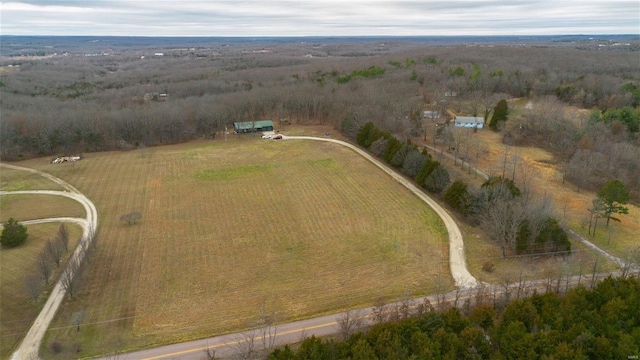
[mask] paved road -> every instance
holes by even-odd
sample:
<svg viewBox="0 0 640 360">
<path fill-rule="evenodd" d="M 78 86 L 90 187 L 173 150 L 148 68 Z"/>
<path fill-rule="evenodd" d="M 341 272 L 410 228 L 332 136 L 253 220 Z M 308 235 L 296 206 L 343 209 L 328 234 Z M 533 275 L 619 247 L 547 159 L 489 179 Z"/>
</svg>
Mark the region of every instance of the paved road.
<svg viewBox="0 0 640 360">
<path fill-rule="evenodd" d="M 217 357 L 234 357 L 249 358 L 249 351 L 254 353 L 263 349 L 294 343 L 311 336 L 319 337 L 346 333 L 341 326 L 345 324 L 345 312 L 280 325 L 268 335 L 264 328 L 240 333 L 228 334 L 206 339 L 177 344 L 141 351 L 123 354 L 115 354 L 98 360 L 122 360 L 126 359 L 145 360 L 173 359 L 188 360 L 197 360 L 206 359 L 205 350 L 215 351 Z M 535 292 L 542 293 L 547 291 L 562 292 L 581 284 L 589 287 L 611 274 L 604 273 L 569 277 L 562 279 L 548 279 L 523 282 L 515 282 L 497 285 L 481 284 L 474 288 L 461 288 L 447 293 L 434 295 L 386 305 L 385 316 L 393 315 L 403 305 L 407 305 L 409 316 L 416 315 L 421 305 L 423 311 L 432 307 L 436 309 L 446 308 L 446 306 L 465 307 L 467 302 L 471 307 L 480 299 L 487 304 L 500 299 L 511 299 L 525 297 Z M 348 333 L 356 332 L 359 328 L 363 328 L 373 324 L 379 312 L 370 307 L 351 311 L 350 315 L 359 320 Z M 629 274 L 638 273 L 637 269 Z"/>
<path fill-rule="evenodd" d="M 56 177 L 33 169 L 26 168 L 0 163 L 1 167 L 34 173 L 47 178 L 63 187 L 66 191 L 39 190 L 27 191 L 0 191 L 0 195 L 41 194 L 63 196 L 76 200 L 85 208 L 86 219 L 62 217 L 58 218 L 31 220 L 20 222 L 24 224 L 67 221 L 79 224 L 83 229 L 82 237 L 77 247 L 69 261 L 76 261 L 81 262 L 85 254 L 82 249 L 88 247 L 93 239 L 92 235 L 97 228 L 97 211 L 95 206 L 90 200 L 71 185 Z M 18 348 L 13 354 L 11 360 L 38 359 L 38 352 L 44 335 L 63 300 L 66 292 L 60 279 L 54 287 L 42 310 L 34 322 Z M 63 271 L 69 271 L 68 268 Z"/>
</svg>

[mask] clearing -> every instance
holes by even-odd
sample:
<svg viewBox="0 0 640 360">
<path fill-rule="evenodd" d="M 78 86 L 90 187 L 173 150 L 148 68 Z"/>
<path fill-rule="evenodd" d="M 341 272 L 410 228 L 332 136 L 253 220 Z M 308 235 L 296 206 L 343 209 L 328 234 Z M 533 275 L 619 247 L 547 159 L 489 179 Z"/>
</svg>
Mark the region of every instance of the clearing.
<svg viewBox="0 0 640 360">
<path fill-rule="evenodd" d="M 452 283 L 449 272 L 447 234 L 441 221 L 429 207 L 369 162 L 340 145 L 314 142 L 272 142 L 246 136 L 231 136 L 228 141 L 200 141 L 135 151 L 91 154 L 74 166 L 44 164 L 43 159 L 25 161 L 19 165 L 37 168 L 64 179 L 80 190 L 97 205 L 100 219 L 98 250 L 85 276 L 85 283 L 79 294 L 62 306 L 44 342 L 45 347 L 56 340 L 69 350 L 82 343 L 82 356 L 185 340 L 247 328 L 257 321 L 260 309 L 277 314 L 281 322 L 348 308 L 370 305 L 380 296 L 396 299 L 451 289 Z M 120 215 L 139 210 L 143 221 L 128 227 L 118 220 Z M 84 325 L 79 333 L 68 326 L 71 315 L 80 310 L 84 311 Z"/>
</svg>

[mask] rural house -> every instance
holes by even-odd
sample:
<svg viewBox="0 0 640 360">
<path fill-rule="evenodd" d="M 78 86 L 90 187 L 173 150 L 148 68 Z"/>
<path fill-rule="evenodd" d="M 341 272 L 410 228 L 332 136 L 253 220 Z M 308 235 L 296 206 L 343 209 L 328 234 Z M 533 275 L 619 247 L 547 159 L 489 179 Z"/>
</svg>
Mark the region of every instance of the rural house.
<svg viewBox="0 0 640 360">
<path fill-rule="evenodd" d="M 473 117 L 455 116 L 454 119 L 454 127 L 473 128 L 482 129 L 484 124 L 484 118 L 482 117 Z"/>
<path fill-rule="evenodd" d="M 234 122 L 234 131 L 237 133 L 263 132 L 268 131 L 274 131 L 273 120 L 258 120 L 256 121 L 238 122 Z"/>
<path fill-rule="evenodd" d="M 423 111 L 423 118 L 437 119 L 441 118 L 441 114 L 440 111 L 433 111 L 425 110 L 427 111 Z"/>
</svg>

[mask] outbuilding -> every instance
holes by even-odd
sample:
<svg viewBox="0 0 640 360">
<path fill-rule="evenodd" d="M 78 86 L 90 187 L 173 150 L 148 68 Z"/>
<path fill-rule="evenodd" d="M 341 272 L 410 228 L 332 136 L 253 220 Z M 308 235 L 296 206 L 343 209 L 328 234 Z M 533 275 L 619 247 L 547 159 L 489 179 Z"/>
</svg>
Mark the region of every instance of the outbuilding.
<svg viewBox="0 0 640 360">
<path fill-rule="evenodd" d="M 255 121 L 239 122 L 234 122 L 234 131 L 237 133 L 243 133 L 274 131 L 273 120 L 257 120 Z"/>
</svg>

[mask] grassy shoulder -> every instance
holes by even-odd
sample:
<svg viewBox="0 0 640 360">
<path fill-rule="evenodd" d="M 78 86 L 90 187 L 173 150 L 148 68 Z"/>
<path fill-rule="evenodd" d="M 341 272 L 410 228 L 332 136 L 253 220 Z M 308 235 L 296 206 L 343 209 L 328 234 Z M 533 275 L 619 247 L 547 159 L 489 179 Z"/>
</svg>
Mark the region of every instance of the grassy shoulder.
<svg viewBox="0 0 640 360">
<path fill-rule="evenodd" d="M 443 224 L 425 204 L 374 166 L 347 149 L 335 144 L 313 142 L 264 140 L 257 137 L 230 135 L 227 140 L 200 141 L 139 151 L 90 154 L 72 172 L 42 164 L 81 190 L 97 205 L 100 218 L 99 249 L 85 275 L 85 284 L 75 298 L 63 305 L 44 344 L 46 355 L 61 358 L 69 356 L 82 343 L 82 348 L 76 356 L 88 356 L 182 341 L 246 328 L 256 321 L 260 307 L 277 315 L 282 322 L 373 304 L 376 298 L 383 296 L 390 300 L 442 291 L 452 287 L 448 266 L 447 236 Z M 141 211 L 142 222 L 128 227 L 119 221 L 120 214 Z M 85 314 L 80 331 L 69 326 L 70 316 L 80 311 Z M 66 350 L 55 356 L 48 347 L 55 342 L 61 343 Z"/>
</svg>

